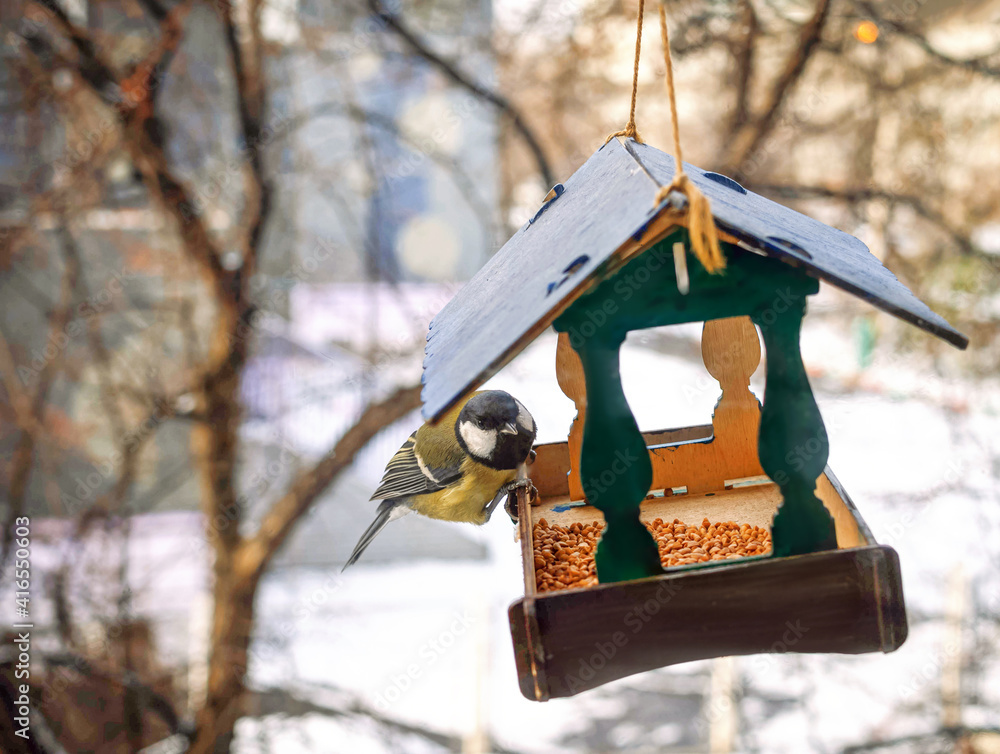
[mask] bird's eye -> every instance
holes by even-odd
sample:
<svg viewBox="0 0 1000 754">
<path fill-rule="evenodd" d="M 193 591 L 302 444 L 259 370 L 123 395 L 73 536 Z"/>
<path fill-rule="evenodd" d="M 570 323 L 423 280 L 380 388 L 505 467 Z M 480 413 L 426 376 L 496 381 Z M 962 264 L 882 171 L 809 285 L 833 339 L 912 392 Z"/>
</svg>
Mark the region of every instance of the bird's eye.
<svg viewBox="0 0 1000 754">
<path fill-rule="evenodd" d="M 485 422 L 481 419 L 477 419 L 476 422 L 477 426 L 481 429 L 485 428 Z"/>
</svg>

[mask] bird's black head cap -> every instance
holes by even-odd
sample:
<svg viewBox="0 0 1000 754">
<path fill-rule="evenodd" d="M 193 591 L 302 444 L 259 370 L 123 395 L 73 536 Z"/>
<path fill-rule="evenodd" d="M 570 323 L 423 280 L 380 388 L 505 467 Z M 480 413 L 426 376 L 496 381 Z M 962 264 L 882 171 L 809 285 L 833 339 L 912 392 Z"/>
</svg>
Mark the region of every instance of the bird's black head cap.
<svg viewBox="0 0 1000 754">
<path fill-rule="evenodd" d="M 472 396 L 459 414 L 455 429 L 456 436 L 463 449 L 477 461 L 497 470 L 513 470 L 525 460 L 530 450 L 536 433 L 533 419 L 526 409 L 509 394 L 503 391 L 485 391 Z"/>
</svg>

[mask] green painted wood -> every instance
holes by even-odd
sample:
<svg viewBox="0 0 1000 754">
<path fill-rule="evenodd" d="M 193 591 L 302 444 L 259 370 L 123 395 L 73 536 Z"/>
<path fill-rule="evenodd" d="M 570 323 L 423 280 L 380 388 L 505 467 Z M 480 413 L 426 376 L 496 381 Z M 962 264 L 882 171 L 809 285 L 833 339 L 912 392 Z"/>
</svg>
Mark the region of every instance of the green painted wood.
<svg viewBox="0 0 1000 754">
<path fill-rule="evenodd" d="M 651 468 L 639 428 L 625 398 L 619 372 L 619 348 L 630 330 L 749 314 L 764 332 L 769 376 L 764 399 L 760 440 L 762 466 L 783 491 L 783 502 L 772 534 L 775 554 L 801 553 L 836 547 L 831 519 L 814 494 L 816 479 L 823 470 L 828 450 L 823 425 L 802 364 L 798 336 L 807 296 L 818 292 L 819 282 L 803 272 L 729 244 L 723 244 L 728 263 L 724 273 L 711 275 L 689 256 L 690 293 L 683 295 L 677 289 L 671 248 L 677 240 L 687 245 L 687 229 L 679 228 L 581 296 L 553 322 L 557 331 L 566 332 L 583 365 L 587 392 L 587 409 L 581 456 L 581 476 L 587 500 L 605 514 L 606 526 L 595 559 L 602 584 L 662 573 L 654 541 L 639 520 L 640 505 L 651 485 Z"/>
<path fill-rule="evenodd" d="M 760 327 L 765 344 L 767 375 L 759 434 L 758 453 L 762 468 L 781 490 L 783 500 L 772 523 L 773 558 L 837 548 L 833 518 L 815 494 L 816 481 L 825 468 L 829 453 L 828 437 L 801 358 L 799 339 L 807 292 L 803 286 L 803 294 L 788 304 L 752 313 L 753 321 Z"/>
<path fill-rule="evenodd" d="M 630 580 L 663 573 L 655 540 L 639 519 L 640 505 L 652 485 L 652 468 L 645 442 L 623 392 L 619 367 L 619 351 L 625 335 L 616 329 L 609 328 L 582 343 L 578 350 L 586 380 L 588 400 L 581 454 L 582 485 L 587 499 L 604 513 L 606 524 L 605 535 L 600 539 L 595 556 L 599 579 L 606 582 Z"/>
</svg>

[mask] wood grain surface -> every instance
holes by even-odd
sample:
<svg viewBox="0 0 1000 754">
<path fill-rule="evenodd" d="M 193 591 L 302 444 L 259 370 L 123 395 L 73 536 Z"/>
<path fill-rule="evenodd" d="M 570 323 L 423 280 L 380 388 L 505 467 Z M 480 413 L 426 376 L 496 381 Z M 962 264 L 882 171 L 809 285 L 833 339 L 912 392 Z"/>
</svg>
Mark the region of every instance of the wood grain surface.
<svg viewBox="0 0 1000 754">
<path fill-rule="evenodd" d="M 890 547 L 870 546 L 782 558 L 738 562 L 722 567 L 667 574 L 640 580 L 527 597 L 512 604 L 508 611 L 521 690 L 527 699 L 540 700 L 570 696 L 626 676 L 673 664 L 714 657 L 769 653 L 858 653 L 896 650 L 906 638 L 907 628 L 897 554 Z"/>
</svg>

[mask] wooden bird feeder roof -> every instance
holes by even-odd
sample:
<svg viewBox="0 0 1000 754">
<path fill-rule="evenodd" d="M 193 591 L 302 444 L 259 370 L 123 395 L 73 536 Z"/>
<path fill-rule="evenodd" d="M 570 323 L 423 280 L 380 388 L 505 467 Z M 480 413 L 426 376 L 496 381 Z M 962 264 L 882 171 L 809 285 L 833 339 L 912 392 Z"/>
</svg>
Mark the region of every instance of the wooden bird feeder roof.
<svg viewBox="0 0 1000 754">
<path fill-rule="evenodd" d="M 674 158 L 652 147 L 629 140 L 611 139 L 563 184 L 555 188 L 533 218 L 525 224 L 431 322 L 424 365 L 423 417 L 438 420 L 460 398 L 483 383 L 521 351 L 580 296 L 615 271 L 677 221 L 673 194 L 658 206 L 651 204 L 657 190 L 673 180 Z M 810 276 L 829 283 L 962 349 L 969 340 L 921 301 L 870 253 L 861 240 L 744 189 L 732 179 L 685 164 L 686 173 L 709 199 L 718 229 L 740 248 L 783 262 Z"/>
</svg>

